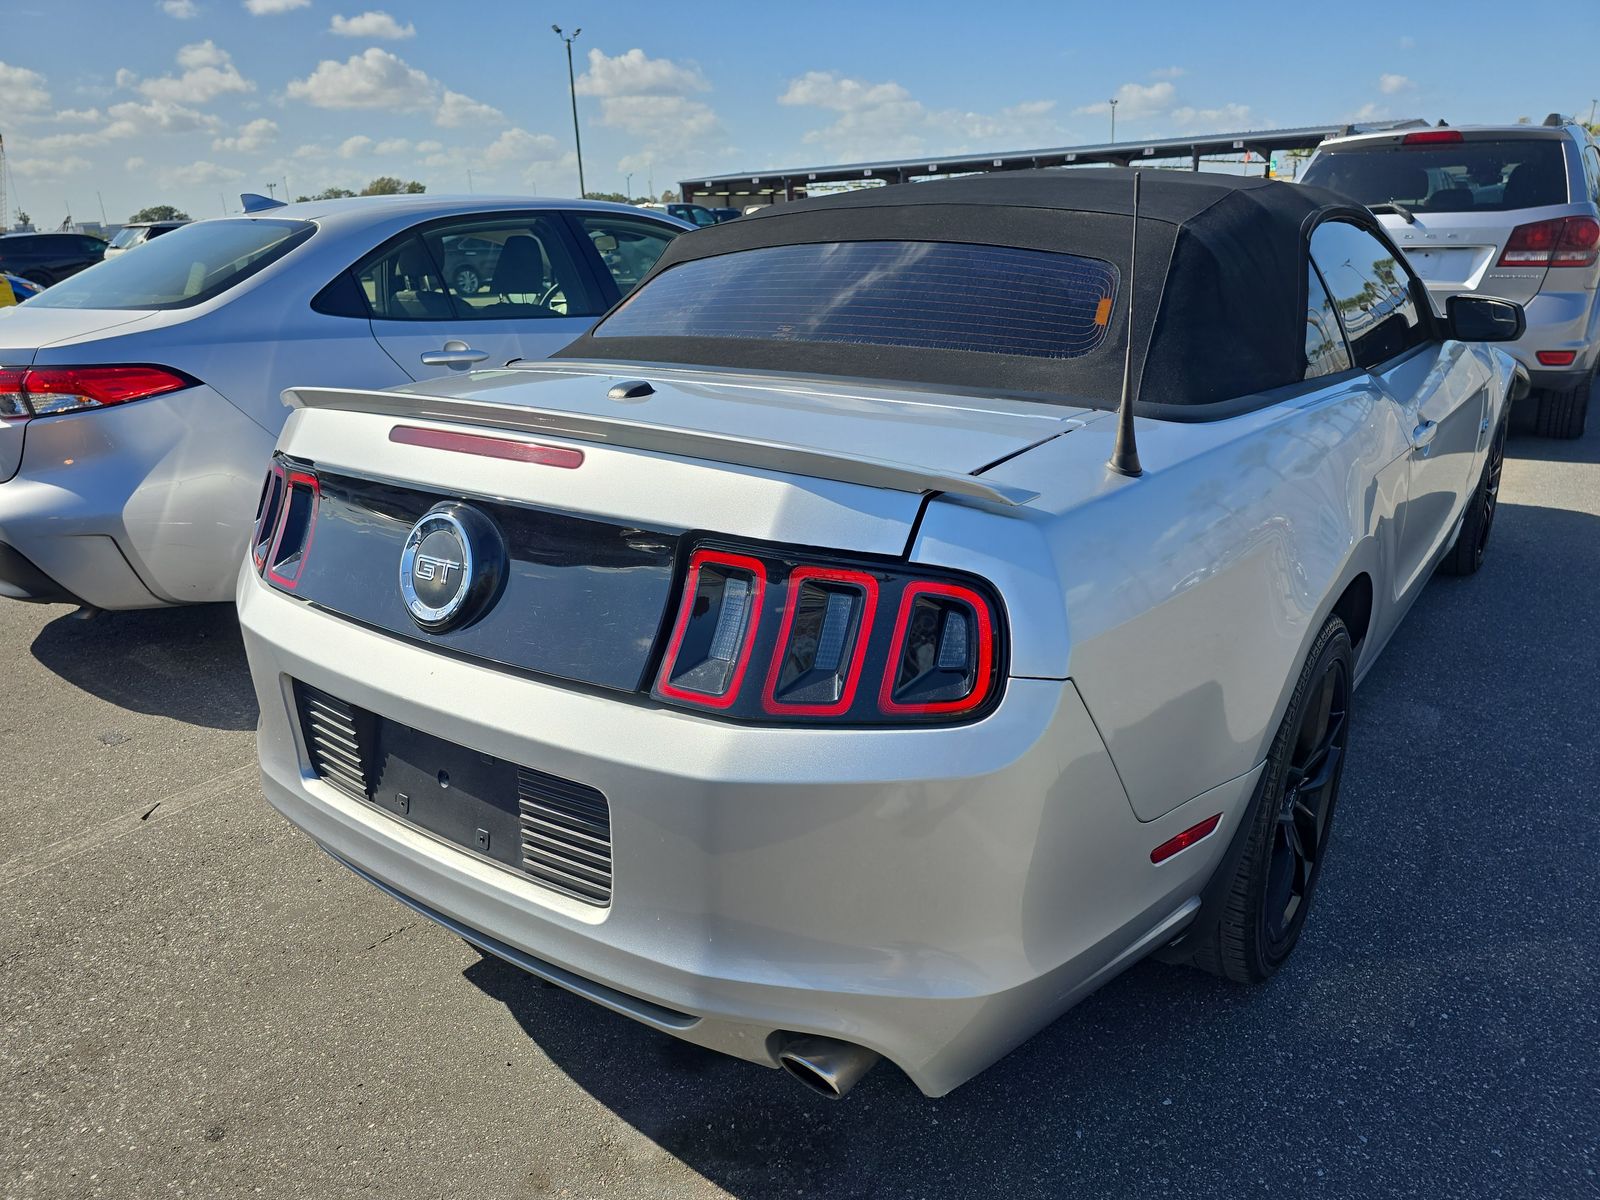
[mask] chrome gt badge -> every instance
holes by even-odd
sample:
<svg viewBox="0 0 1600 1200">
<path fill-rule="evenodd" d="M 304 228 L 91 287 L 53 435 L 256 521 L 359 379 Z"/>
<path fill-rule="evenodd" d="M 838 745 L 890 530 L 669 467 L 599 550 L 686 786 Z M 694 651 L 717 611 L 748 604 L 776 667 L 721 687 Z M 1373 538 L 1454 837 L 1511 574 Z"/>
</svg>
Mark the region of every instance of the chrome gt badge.
<svg viewBox="0 0 1600 1200">
<path fill-rule="evenodd" d="M 502 538 L 492 522 L 478 510 L 459 503 L 443 503 L 432 508 L 412 528 L 404 544 L 399 567 L 400 590 L 407 609 L 418 626 L 433 633 L 471 621 L 499 593 L 505 570 L 505 553 Z"/>
</svg>

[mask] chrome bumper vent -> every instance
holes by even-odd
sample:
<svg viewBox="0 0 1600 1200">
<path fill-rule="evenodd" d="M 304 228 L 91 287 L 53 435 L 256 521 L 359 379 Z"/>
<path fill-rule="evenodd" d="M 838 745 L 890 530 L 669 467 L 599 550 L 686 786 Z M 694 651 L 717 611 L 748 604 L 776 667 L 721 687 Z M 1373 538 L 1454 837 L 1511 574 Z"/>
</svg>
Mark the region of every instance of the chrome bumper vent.
<svg viewBox="0 0 1600 1200">
<path fill-rule="evenodd" d="M 369 799 L 371 794 L 371 718 L 350 705 L 316 689 L 296 683 L 304 734 L 313 768 L 323 780 L 358 799 Z"/>
<path fill-rule="evenodd" d="M 593 788 L 523 767 L 517 767 L 517 781 L 523 869 L 545 886 L 591 904 L 609 905 L 612 887 L 611 835 L 608 804 L 603 794 Z"/>
</svg>

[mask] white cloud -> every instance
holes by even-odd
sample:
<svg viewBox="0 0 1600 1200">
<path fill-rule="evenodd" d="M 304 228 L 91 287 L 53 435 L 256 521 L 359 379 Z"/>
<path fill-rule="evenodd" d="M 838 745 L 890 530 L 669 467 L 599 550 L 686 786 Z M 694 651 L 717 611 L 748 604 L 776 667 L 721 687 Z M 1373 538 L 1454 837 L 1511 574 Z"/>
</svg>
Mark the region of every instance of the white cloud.
<svg viewBox="0 0 1600 1200">
<path fill-rule="evenodd" d="M 1416 87 L 1416 83 L 1405 75 L 1393 73 L 1383 73 L 1379 79 L 1379 90 L 1386 95 L 1393 95 Z"/>
<path fill-rule="evenodd" d="M 1232 103 L 1214 108 L 1199 109 L 1187 106 L 1173 109 L 1169 115 L 1172 122 L 1180 129 L 1204 128 L 1209 131 L 1224 131 L 1248 129 L 1251 116 L 1250 106 Z"/>
<path fill-rule="evenodd" d="M 8 160 L 7 167 L 17 175 L 39 182 L 59 181 L 68 175 L 88 170 L 91 165 L 88 160 L 75 156 L 58 157 L 53 156 L 41 159 L 13 158 Z"/>
<path fill-rule="evenodd" d="M 152 132 L 175 133 L 202 132 L 216 132 L 222 123 L 214 116 L 168 100 L 153 99 L 147 103 L 132 101 L 112 105 L 107 111 L 111 122 L 96 134 L 102 141 L 135 137 Z"/>
<path fill-rule="evenodd" d="M 414 148 L 417 153 L 422 154 L 427 154 L 436 153 L 444 149 L 443 143 L 435 140 L 424 140 L 417 143 Z"/>
<path fill-rule="evenodd" d="M 272 15 L 279 14 L 302 8 L 309 7 L 311 0 L 244 0 L 244 7 L 253 15 Z"/>
<path fill-rule="evenodd" d="M 277 139 L 279 128 L 275 122 L 266 118 L 260 118 L 251 121 L 240 128 L 236 136 L 213 139 L 212 148 L 215 150 L 242 153 L 255 153 L 261 151 Z"/>
<path fill-rule="evenodd" d="M 484 150 L 482 157 L 487 166 L 496 167 L 550 161 L 551 155 L 559 152 L 559 143 L 548 134 L 534 134 L 520 128 L 512 128 L 501 133 L 498 138 Z"/>
<path fill-rule="evenodd" d="M 80 110 L 68 109 L 57 111 L 52 118 L 58 123 L 82 123 L 89 124 L 98 123 L 102 118 L 101 110 L 94 108 Z"/>
<path fill-rule="evenodd" d="M 184 46 L 178 51 L 177 62 L 184 72 L 180 75 L 147 79 L 137 83 L 137 90 L 151 99 L 177 103 L 202 104 L 222 94 L 254 91 L 255 85 L 240 74 L 232 62 L 229 54 L 208 40 Z M 131 72 L 118 71 L 119 85 L 132 86 L 135 78 Z"/>
<path fill-rule="evenodd" d="M 411 147 L 409 141 L 402 137 L 395 137 L 378 142 L 374 148 L 374 153 L 380 155 L 387 155 L 402 154 L 408 152 Z"/>
<path fill-rule="evenodd" d="M 332 60 L 323 60 L 306 79 L 289 81 L 286 91 L 290 98 L 304 100 L 316 107 L 328 109 L 385 109 L 408 112 L 434 107 L 438 102 L 438 85 L 424 72 L 411 66 L 388 50 L 372 47 L 342 63 Z"/>
<path fill-rule="evenodd" d="M 129 172 L 136 172 L 142 169 L 146 164 L 146 160 L 141 156 L 131 156 L 124 160 L 124 169 Z"/>
<path fill-rule="evenodd" d="M 363 135 L 355 135 L 344 140 L 337 151 L 341 158 L 350 159 L 365 156 L 375 144 L 373 138 Z"/>
<path fill-rule="evenodd" d="M 1400 37 L 1398 45 L 1402 49 L 1411 49 L 1415 47 L 1416 42 L 1414 37 L 1408 35 Z"/>
<path fill-rule="evenodd" d="M 1389 119 L 1390 114 L 1388 109 L 1384 106 L 1369 102 L 1358 109 L 1342 118 L 1342 122 L 1353 123 L 1359 123 L 1377 121 Z"/>
<path fill-rule="evenodd" d="M 589 69 L 575 81 L 578 94 L 602 97 L 661 95 L 685 95 L 709 90 L 709 84 L 696 65 L 680 64 L 668 59 L 651 59 L 640 49 L 636 48 L 610 58 L 597 48 L 588 52 Z"/>
<path fill-rule="evenodd" d="M 161 8 L 168 16 L 181 20 L 195 19 L 199 14 L 194 0 L 162 0 Z"/>
<path fill-rule="evenodd" d="M 959 153 L 979 145 L 989 149 L 998 140 L 1050 139 L 1059 132 L 1053 120 L 1054 101 L 1028 100 L 995 113 L 930 109 L 896 81 L 872 82 L 813 70 L 791 80 L 778 98 L 780 105 L 819 108 L 839 114 L 831 124 L 806 132 L 803 141 L 825 147 L 829 155 L 849 159 L 864 159 Z"/>
<path fill-rule="evenodd" d="M 452 128 L 472 124 L 484 124 L 503 123 L 506 117 L 498 109 L 446 88 L 434 122 L 439 126 Z"/>
<path fill-rule="evenodd" d="M 165 172 L 166 177 L 180 184 L 195 186 L 218 184 L 235 181 L 244 178 L 243 172 L 203 160 L 173 168 Z"/>
<path fill-rule="evenodd" d="M 1149 73 L 1151 78 L 1159 80 L 1174 80 L 1186 74 L 1185 68 L 1173 66 L 1153 70 Z"/>
<path fill-rule="evenodd" d="M 394 40 L 408 39 L 415 36 L 415 26 L 409 23 L 402 25 L 396 18 L 381 10 L 365 11 L 353 17 L 335 15 L 332 19 L 329 32 L 339 36 Z"/>
<path fill-rule="evenodd" d="M 1175 89 L 1173 83 L 1164 81 L 1148 85 L 1129 83 L 1123 85 L 1116 91 L 1117 117 L 1128 120 L 1137 120 L 1161 115 L 1168 109 L 1175 97 Z M 1076 108 L 1075 113 L 1081 115 L 1104 115 L 1112 111 L 1109 102 L 1104 101 Z"/>
<path fill-rule="evenodd" d="M 4 97 L 5 106 L 9 114 L 16 115 L 46 113 L 51 107 L 50 94 L 45 85 L 45 77 L 33 70 L 0 62 L 0 96 Z"/>
</svg>

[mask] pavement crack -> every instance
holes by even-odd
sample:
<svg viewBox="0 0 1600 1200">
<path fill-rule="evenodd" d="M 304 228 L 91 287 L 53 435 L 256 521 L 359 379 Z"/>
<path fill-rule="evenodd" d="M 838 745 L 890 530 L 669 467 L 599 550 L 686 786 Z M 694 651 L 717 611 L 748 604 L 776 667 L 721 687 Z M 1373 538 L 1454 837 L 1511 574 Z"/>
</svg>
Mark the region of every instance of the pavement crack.
<svg viewBox="0 0 1600 1200">
<path fill-rule="evenodd" d="M 367 946 L 364 951 L 370 951 L 383 944 L 409 929 L 414 927 L 416 923 L 412 922 L 404 925 L 394 930 Z"/>
</svg>

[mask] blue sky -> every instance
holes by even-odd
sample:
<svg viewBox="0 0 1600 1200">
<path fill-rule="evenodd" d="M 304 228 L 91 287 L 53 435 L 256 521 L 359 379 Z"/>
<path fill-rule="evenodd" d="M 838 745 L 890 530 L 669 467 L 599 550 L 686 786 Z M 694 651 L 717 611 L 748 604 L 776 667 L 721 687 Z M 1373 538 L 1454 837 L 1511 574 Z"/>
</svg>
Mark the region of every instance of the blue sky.
<svg viewBox="0 0 1600 1200">
<path fill-rule="evenodd" d="M 1562 53 L 1559 31 L 1573 29 L 1574 6 L 1523 0 L 1509 30 L 1505 5 L 1469 2 L 1388 7 L 1394 19 L 1378 24 L 1379 9 L 1276 4 L 1119 3 L 719 3 L 451 0 L 0 0 L 0 128 L 10 160 L 11 207 L 23 206 L 40 225 L 99 217 L 100 199 L 113 222 L 148 203 L 174 203 L 198 216 L 215 215 L 242 190 L 355 188 L 379 173 L 418 179 L 444 193 L 474 191 L 576 193 L 564 52 L 549 25 L 583 29 L 575 45 L 587 185 L 594 190 L 662 190 L 686 176 L 757 168 L 1079 143 L 1108 136 L 1107 97 L 1118 96 L 1118 138 L 1415 116 L 1464 123 L 1587 110 L 1600 85 L 1590 54 Z"/>
</svg>

